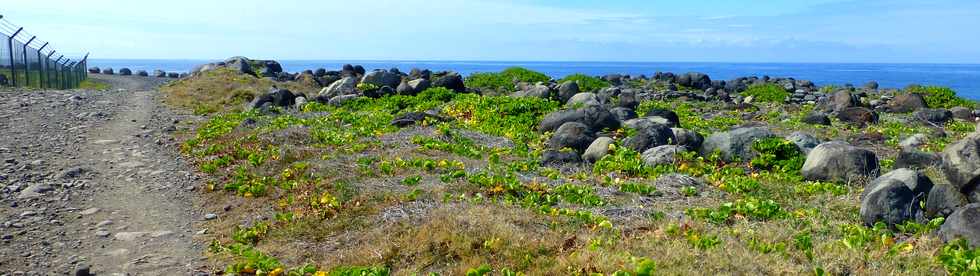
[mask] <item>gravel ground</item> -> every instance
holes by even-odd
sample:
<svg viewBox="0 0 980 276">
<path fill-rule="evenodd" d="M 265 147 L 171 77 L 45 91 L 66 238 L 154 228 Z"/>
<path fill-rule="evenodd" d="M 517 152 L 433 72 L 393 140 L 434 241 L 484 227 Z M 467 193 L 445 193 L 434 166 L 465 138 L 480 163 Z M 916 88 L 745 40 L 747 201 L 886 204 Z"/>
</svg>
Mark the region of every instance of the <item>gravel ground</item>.
<svg viewBox="0 0 980 276">
<path fill-rule="evenodd" d="M 177 151 L 178 147 L 171 134 L 186 128 L 194 117 L 175 114 L 161 103 L 155 88 L 167 80 L 154 78 L 91 75 L 111 84 L 113 89 L 106 91 L 71 90 L 57 91 L 33 91 L 6 88 L 0 91 L 0 170 L 0 275 L 84 275 L 88 272 L 100 275 L 201 275 L 205 242 L 194 239 L 205 232 L 201 225 L 207 215 L 199 212 L 198 177 Z"/>
</svg>

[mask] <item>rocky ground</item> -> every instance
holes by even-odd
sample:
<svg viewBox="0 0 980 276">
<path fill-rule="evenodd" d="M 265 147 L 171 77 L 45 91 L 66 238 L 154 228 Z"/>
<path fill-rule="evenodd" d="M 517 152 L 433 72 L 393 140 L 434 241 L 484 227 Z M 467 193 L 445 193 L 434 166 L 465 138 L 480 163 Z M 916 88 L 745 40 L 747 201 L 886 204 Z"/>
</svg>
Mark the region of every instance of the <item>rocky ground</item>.
<svg viewBox="0 0 980 276">
<path fill-rule="evenodd" d="M 49 275 L 62 274 L 85 275 L 192 275 L 199 269 L 204 247 L 194 237 L 207 231 L 198 224 L 210 216 L 195 211 L 198 203 L 195 194 L 197 176 L 176 150 L 172 134 L 183 128 L 187 119 L 162 107 L 155 91 L 166 79 L 154 78 L 93 75 L 95 79 L 109 83 L 113 89 L 106 91 L 77 90 L 61 91 L 7 89 L 0 91 L 0 203 L 0 275 Z"/>
</svg>

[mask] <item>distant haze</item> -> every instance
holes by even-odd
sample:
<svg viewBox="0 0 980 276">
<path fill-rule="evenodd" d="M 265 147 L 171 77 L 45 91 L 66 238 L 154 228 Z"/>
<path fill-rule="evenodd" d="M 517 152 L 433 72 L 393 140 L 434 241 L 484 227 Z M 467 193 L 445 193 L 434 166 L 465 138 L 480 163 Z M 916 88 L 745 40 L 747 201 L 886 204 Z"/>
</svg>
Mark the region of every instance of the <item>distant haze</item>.
<svg viewBox="0 0 980 276">
<path fill-rule="evenodd" d="M 18 0 L 5 2 L 0 9 L 5 18 L 47 41 L 64 53 L 89 53 L 99 58 L 220 59 L 234 55 L 262 58 L 296 60 L 322 59 L 361 60 L 496 60 L 519 61 L 703 61 L 726 62 L 874 62 L 897 63 L 980 63 L 980 0 L 878 0 L 856 1 L 823 0 L 805 1 L 771 0 L 736 1 L 728 0 L 685 1 L 665 0 L 592 1 L 588 0 L 403 0 L 341 1 L 173 0 L 169 1 L 97 0 L 62 0 L 46 1 Z"/>
</svg>

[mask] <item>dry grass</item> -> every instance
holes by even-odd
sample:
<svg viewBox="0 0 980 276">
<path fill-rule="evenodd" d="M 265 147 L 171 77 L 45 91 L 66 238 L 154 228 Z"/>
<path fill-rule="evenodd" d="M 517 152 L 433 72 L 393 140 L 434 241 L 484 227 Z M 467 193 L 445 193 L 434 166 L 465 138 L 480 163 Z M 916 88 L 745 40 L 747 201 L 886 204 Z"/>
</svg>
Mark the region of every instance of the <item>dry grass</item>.
<svg viewBox="0 0 980 276">
<path fill-rule="evenodd" d="M 292 82 L 278 82 L 245 74 L 240 74 L 230 69 L 224 68 L 214 70 L 202 73 L 197 76 L 182 79 L 162 86 L 159 90 L 165 95 L 164 101 L 170 105 L 193 111 L 196 114 L 207 114 L 225 111 L 237 111 L 242 109 L 244 104 L 252 100 L 255 96 L 268 91 L 275 85 L 280 88 L 288 89 L 295 93 L 302 93 L 306 95 L 314 95 L 319 91 L 319 87 L 308 83 Z"/>
</svg>

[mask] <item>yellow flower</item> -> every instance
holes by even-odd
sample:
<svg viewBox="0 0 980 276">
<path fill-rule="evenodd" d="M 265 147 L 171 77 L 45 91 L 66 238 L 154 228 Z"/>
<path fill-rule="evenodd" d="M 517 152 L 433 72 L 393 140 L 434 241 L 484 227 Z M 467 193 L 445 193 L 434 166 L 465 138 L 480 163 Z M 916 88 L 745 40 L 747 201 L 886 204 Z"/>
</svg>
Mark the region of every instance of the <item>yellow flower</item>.
<svg viewBox="0 0 980 276">
<path fill-rule="evenodd" d="M 272 271 L 267 275 L 272 276 L 279 276 L 284 274 L 284 269 L 282 268 L 276 268 L 276 269 Z"/>
<path fill-rule="evenodd" d="M 323 271 L 318 271 L 313 275 L 316 276 L 326 276 L 328 275 L 327 272 Z"/>
</svg>

